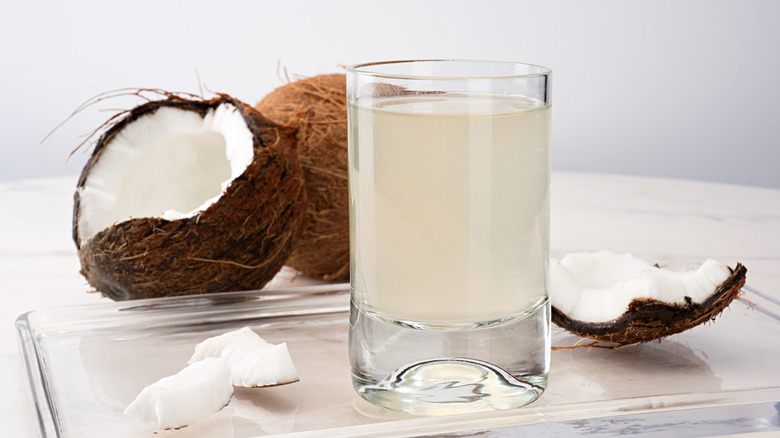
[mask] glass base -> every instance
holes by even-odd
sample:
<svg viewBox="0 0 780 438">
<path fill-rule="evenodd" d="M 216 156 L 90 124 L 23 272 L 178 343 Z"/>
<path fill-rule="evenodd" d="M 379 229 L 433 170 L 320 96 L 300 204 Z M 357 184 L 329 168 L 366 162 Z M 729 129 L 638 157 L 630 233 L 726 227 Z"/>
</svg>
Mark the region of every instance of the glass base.
<svg viewBox="0 0 780 438">
<path fill-rule="evenodd" d="M 533 377 L 533 382 L 518 379 L 502 369 L 483 361 L 461 358 L 435 358 L 409 364 L 396 370 L 379 383 L 373 384 L 353 378 L 358 394 L 370 402 L 389 409 L 420 415 L 445 415 L 517 408 L 530 403 L 540 397 L 546 387 L 547 375 Z"/>
<path fill-rule="evenodd" d="M 550 301 L 544 301 L 536 308 L 525 314 L 498 324 L 469 330 L 458 329 L 454 330 L 421 329 L 404 323 L 388 321 L 359 310 L 353 303 L 350 320 L 350 355 L 353 385 L 360 396 L 373 404 L 393 410 L 420 415 L 443 415 L 517 408 L 536 400 L 546 389 L 550 351 Z"/>
</svg>

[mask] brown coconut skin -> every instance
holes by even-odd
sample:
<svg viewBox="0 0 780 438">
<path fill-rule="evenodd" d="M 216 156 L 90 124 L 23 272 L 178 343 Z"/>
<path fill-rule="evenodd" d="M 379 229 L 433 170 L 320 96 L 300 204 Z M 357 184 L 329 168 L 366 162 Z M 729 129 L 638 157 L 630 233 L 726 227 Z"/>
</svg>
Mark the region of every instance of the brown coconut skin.
<svg viewBox="0 0 780 438">
<path fill-rule="evenodd" d="M 345 74 L 327 74 L 299 80 L 280 87 L 269 94 L 254 107 L 264 115 L 277 123 L 297 128 L 298 152 L 304 175 L 308 203 L 300 234 L 297 238 L 295 247 L 287 262 L 288 265 L 313 277 L 325 280 L 343 280 L 349 278 L 349 215 L 347 171 L 348 167 L 347 138 L 346 79 Z"/>
<path fill-rule="evenodd" d="M 232 104 L 241 112 L 253 134 L 254 159 L 244 172 L 232 181 L 218 201 L 190 218 L 167 220 L 159 218 L 142 218 L 127 220 L 101 231 L 81 246 L 78 225 L 81 203 L 78 189 L 74 198 L 73 235 L 82 267 L 81 272 L 93 288 L 112 299 L 120 300 L 258 289 L 267 283 L 280 269 L 291 252 L 306 204 L 302 173 L 295 149 L 295 130 L 277 125 L 264 117 L 251 107 L 228 96 L 223 96 L 207 101 L 194 101 L 173 97 L 166 100 L 150 102 L 135 108 L 102 135 L 82 173 L 77 188 L 83 188 L 91 170 L 115 135 L 132 122 L 163 107 L 173 107 L 198 112 L 202 117 L 210 109 L 225 103 Z"/>
<path fill-rule="evenodd" d="M 636 299 L 631 302 L 627 311 L 619 317 L 611 321 L 596 323 L 585 322 L 572 319 L 553 306 L 552 311 L 552 321 L 560 327 L 577 335 L 616 346 L 622 346 L 653 341 L 687 330 L 708 321 L 714 320 L 733 300 L 739 296 L 746 280 L 747 269 L 741 264 L 737 264 L 736 268 L 731 269 L 731 275 L 704 301 L 698 304 L 694 303 L 687 296 L 685 304 L 671 304 L 652 299 Z"/>
</svg>

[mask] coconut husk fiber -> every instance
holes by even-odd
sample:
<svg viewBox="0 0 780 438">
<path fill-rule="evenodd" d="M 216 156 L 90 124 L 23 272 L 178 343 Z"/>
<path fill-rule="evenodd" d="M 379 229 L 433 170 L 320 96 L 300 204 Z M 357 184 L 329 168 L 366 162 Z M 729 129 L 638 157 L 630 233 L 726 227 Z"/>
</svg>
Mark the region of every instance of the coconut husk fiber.
<svg viewBox="0 0 780 438">
<path fill-rule="evenodd" d="M 297 143 L 299 159 L 303 170 L 307 200 L 307 206 L 300 233 L 290 256 L 286 264 L 308 275 L 325 280 L 341 280 L 349 278 L 349 217 L 348 194 L 346 79 L 344 74 L 326 74 L 294 81 L 278 88 L 266 96 L 255 108 L 276 123 L 297 128 Z"/>
<path fill-rule="evenodd" d="M 80 243 L 78 224 L 82 205 L 77 189 L 74 205 L 73 235 L 81 264 L 81 272 L 94 289 L 115 300 L 259 289 L 277 273 L 290 253 L 306 206 L 302 172 L 295 151 L 295 129 L 280 126 L 265 118 L 250 106 L 225 95 L 208 101 L 193 101 L 176 98 L 150 102 L 135 108 L 101 136 L 79 180 L 78 187 L 83 188 L 91 169 L 120 130 L 140 117 L 153 113 L 163 106 L 198 112 L 202 116 L 210 109 L 225 103 L 232 104 L 241 112 L 253 137 L 254 158 L 250 165 L 231 182 L 218 201 L 191 217 L 173 220 L 152 217 L 128 219 L 102 230 L 84 243 Z"/>
</svg>

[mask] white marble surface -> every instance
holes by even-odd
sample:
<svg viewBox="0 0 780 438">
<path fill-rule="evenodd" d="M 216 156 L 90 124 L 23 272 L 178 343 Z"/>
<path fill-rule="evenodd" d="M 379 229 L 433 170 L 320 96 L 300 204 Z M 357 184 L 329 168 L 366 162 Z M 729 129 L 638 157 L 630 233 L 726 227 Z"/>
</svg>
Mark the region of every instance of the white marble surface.
<svg viewBox="0 0 780 438">
<path fill-rule="evenodd" d="M 552 255 L 560 256 L 568 252 L 607 250 L 633 253 L 653 262 L 698 262 L 712 257 L 731 266 L 740 261 L 748 267 L 748 285 L 780 298 L 780 190 L 688 181 L 596 174 L 554 173 L 552 192 Z M 79 264 L 71 237 L 72 194 L 76 183 L 76 176 L 45 179 L 13 181 L 0 184 L 0 267 L 0 369 L 3 389 L 0 393 L 0 420 L 5 436 L 34 436 L 36 432 L 33 407 L 27 398 L 13 320 L 30 310 L 62 306 L 106 302 L 107 298 L 87 293 L 89 287 L 79 273 Z"/>
</svg>

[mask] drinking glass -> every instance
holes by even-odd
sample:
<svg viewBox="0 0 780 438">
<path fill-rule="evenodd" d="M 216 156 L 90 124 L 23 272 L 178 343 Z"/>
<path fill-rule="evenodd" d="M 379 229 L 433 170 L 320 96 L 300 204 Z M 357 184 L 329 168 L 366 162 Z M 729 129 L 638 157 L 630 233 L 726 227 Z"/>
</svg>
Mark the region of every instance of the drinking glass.
<svg viewBox="0 0 780 438">
<path fill-rule="evenodd" d="M 548 294 L 551 70 L 541 66 L 508 62 L 464 60 L 417 60 L 371 63 L 352 66 L 347 69 L 348 102 L 351 301 L 349 351 L 353 385 L 361 397 L 385 408 L 423 415 L 438 415 L 520 407 L 538 398 L 546 388 L 550 354 L 550 306 Z"/>
</svg>

